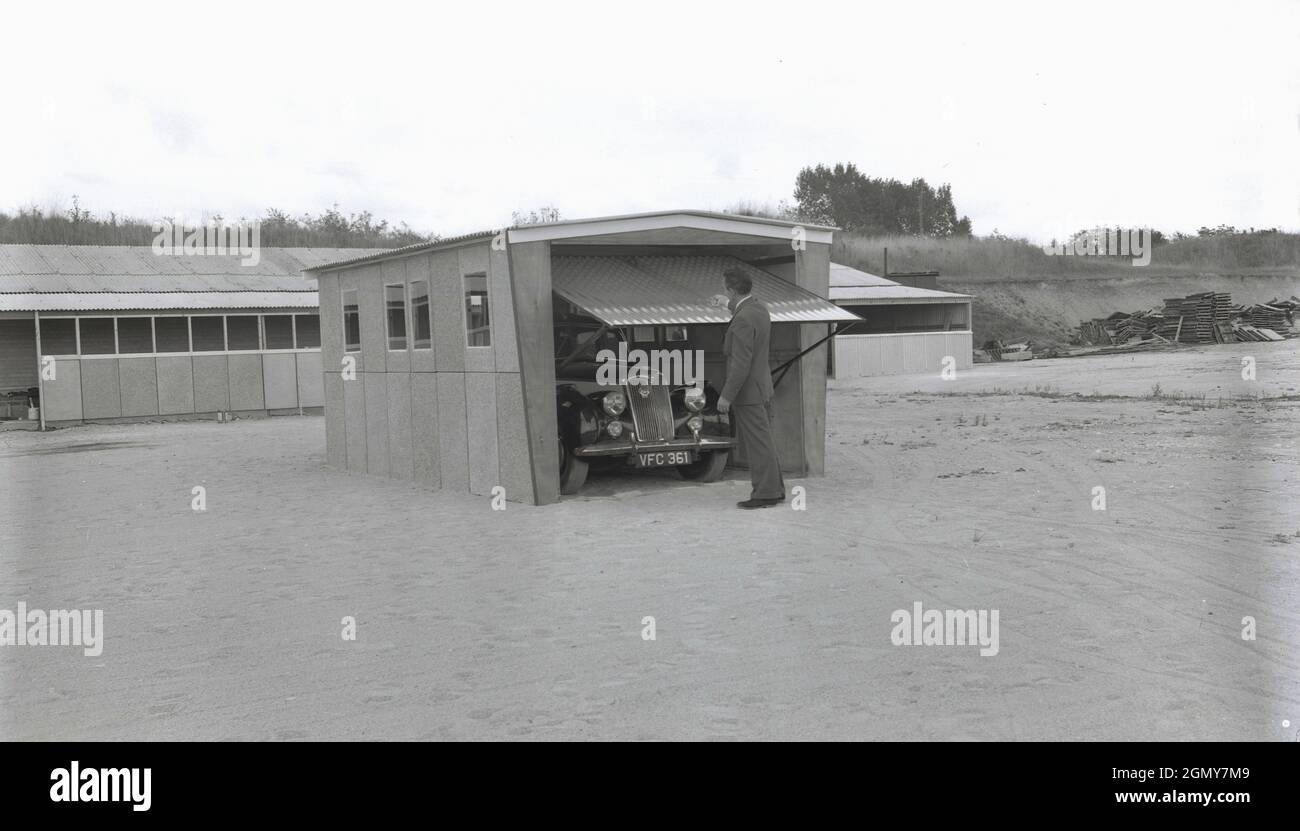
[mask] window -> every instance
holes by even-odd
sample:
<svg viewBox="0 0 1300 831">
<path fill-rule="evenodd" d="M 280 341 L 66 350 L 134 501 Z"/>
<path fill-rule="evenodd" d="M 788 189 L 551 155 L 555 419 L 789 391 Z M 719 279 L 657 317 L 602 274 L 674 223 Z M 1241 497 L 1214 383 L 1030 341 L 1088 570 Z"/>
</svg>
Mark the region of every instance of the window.
<svg viewBox="0 0 1300 831">
<path fill-rule="evenodd" d="M 118 353 L 123 354 L 152 354 L 154 350 L 152 322 L 150 318 L 144 317 L 125 318 L 117 318 L 118 346 Z"/>
<path fill-rule="evenodd" d="M 257 315 L 240 315 L 226 317 L 226 328 L 229 351 L 240 351 L 259 350 L 261 346 L 258 319 Z"/>
<path fill-rule="evenodd" d="M 156 343 L 156 352 L 161 353 L 186 353 L 190 351 L 188 318 L 184 316 L 164 316 L 155 319 L 154 324 Z"/>
<path fill-rule="evenodd" d="M 665 327 L 665 342 L 683 342 L 688 341 L 689 337 L 687 327 L 676 325 L 670 325 Z"/>
<path fill-rule="evenodd" d="M 116 353 L 114 318 L 79 318 L 79 323 L 81 355 L 110 355 Z"/>
<path fill-rule="evenodd" d="M 405 287 L 401 284 L 391 284 L 384 287 L 385 296 L 386 322 L 388 345 L 389 351 L 406 351 L 407 345 Z"/>
<path fill-rule="evenodd" d="M 429 301 L 428 284 L 423 281 L 409 284 L 412 321 L 413 349 L 431 349 L 431 323 Z"/>
<path fill-rule="evenodd" d="M 292 315 L 268 315 L 263 317 L 265 348 L 269 350 L 276 349 L 294 349 L 294 321 Z"/>
<path fill-rule="evenodd" d="M 357 290 L 346 290 L 342 292 L 343 306 L 344 340 L 345 351 L 352 352 L 360 351 L 361 345 L 360 340 L 358 294 Z"/>
<path fill-rule="evenodd" d="M 42 318 L 40 322 L 41 346 L 44 355 L 77 355 L 77 347 L 76 318 L 66 318 L 50 319 Z"/>
<path fill-rule="evenodd" d="M 298 349 L 318 349 L 320 345 L 320 324 L 318 315 L 312 314 L 299 314 L 294 316 L 295 338 L 295 344 Z"/>
<path fill-rule="evenodd" d="M 655 341 L 655 326 L 633 326 L 633 340 L 637 342 L 650 343 Z"/>
<path fill-rule="evenodd" d="M 195 316 L 190 318 L 194 352 L 225 351 L 225 341 L 224 318 L 220 316 Z"/>
<path fill-rule="evenodd" d="M 489 301 L 486 274 L 471 274 L 464 277 L 467 343 L 470 347 L 485 347 L 491 345 L 490 330 Z"/>
</svg>

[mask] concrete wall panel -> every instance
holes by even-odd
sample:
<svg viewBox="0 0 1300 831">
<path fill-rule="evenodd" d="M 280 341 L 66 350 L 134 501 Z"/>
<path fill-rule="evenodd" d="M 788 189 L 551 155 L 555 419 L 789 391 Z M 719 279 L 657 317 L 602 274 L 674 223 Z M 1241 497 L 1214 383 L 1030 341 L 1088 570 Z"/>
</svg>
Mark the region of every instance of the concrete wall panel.
<svg viewBox="0 0 1300 831">
<path fill-rule="evenodd" d="M 263 356 L 259 354 L 245 354 L 243 355 L 230 355 L 228 359 L 230 410 L 235 411 L 261 410 L 266 408 L 264 389 L 263 366 Z"/>
<path fill-rule="evenodd" d="M 837 336 L 835 340 L 835 355 L 836 377 L 847 378 L 917 373 L 938 374 L 943 368 L 943 358 L 951 356 L 954 360 L 954 367 L 959 371 L 969 369 L 972 364 L 972 332 L 942 332 L 852 335 Z"/>
<path fill-rule="evenodd" d="M 493 487 L 500 484 L 497 423 L 496 375 L 492 373 L 466 373 L 466 382 L 469 452 L 470 492 L 481 495 L 489 495 Z"/>
<path fill-rule="evenodd" d="M 469 490 L 468 442 L 466 412 L 466 386 L 465 375 L 460 373 L 437 373 L 439 461 L 443 488 L 455 492 L 465 492 Z"/>
<path fill-rule="evenodd" d="M 121 416 L 121 406 L 118 358 L 81 360 L 81 378 L 83 417 L 88 419 L 99 418 L 112 418 Z"/>
<path fill-rule="evenodd" d="M 154 357 L 119 358 L 119 373 L 121 396 L 122 415 L 127 417 L 159 415 L 159 397 L 157 370 Z"/>
<path fill-rule="evenodd" d="M 333 371 L 340 369 L 342 353 L 342 334 L 341 299 L 339 289 L 339 278 L 337 274 L 327 274 L 320 277 L 318 281 L 319 289 L 319 308 L 321 343 L 321 363 Z"/>
<path fill-rule="evenodd" d="M 296 408 L 298 404 L 298 377 L 296 356 L 292 353 L 262 355 L 262 372 L 264 387 L 265 409 L 281 409 Z"/>
<path fill-rule="evenodd" d="M 439 465 L 439 451 L 437 375 L 433 373 L 418 373 L 411 373 L 412 449 L 413 477 L 415 481 L 435 488 L 441 487 L 441 471 Z"/>
<path fill-rule="evenodd" d="M 358 280 L 362 353 L 365 357 L 364 371 L 383 373 L 386 369 L 386 342 L 383 307 L 383 290 L 380 278 L 380 269 L 378 264 L 358 269 Z"/>
<path fill-rule="evenodd" d="M 387 390 L 387 374 L 380 372 L 367 372 L 365 376 L 365 430 L 367 454 L 367 472 L 375 475 L 388 476 L 390 471 L 388 450 L 389 436 Z"/>
<path fill-rule="evenodd" d="M 213 355 L 193 357 L 194 401 L 195 411 L 201 413 L 230 410 L 229 379 L 226 355 Z"/>
<path fill-rule="evenodd" d="M 346 403 L 344 397 L 343 381 L 338 373 L 324 373 L 322 382 L 325 404 L 326 464 L 338 470 L 347 470 Z"/>
<path fill-rule="evenodd" d="M 340 380 L 344 396 L 346 459 L 347 468 L 350 472 L 363 473 L 367 472 L 367 449 L 365 375 L 358 373 L 354 380 Z"/>
<path fill-rule="evenodd" d="M 489 280 L 489 290 L 492 302 L 495 370 L 499 372 L 519 372 L 518 348 L 513 307 L 513 294 L 510 287 L 509 256 L 505 250 L 489 250 L 488 258 Z"/>
<path fill-rule="evenodd" d="M 42 405 L 47 421 L 70 420 L 78 420 L 83 419 L 80 359 L 57 359 L 54 365 L 55 379 L 44 381 Z"/>
<path fill-rule="evenodd" d="M 322 384 L 322 353 L 314 352 L 301 352 L 296 355 L 297 393 L 300 407 L 321 407 L 324 402 L 324 394 Z"/>
<path fill-rule="evenodd" d="M 435 365 L 439 372 L 463 371 L 465 367 L 466 335 L 465 331 L 463 290 L 458 255 L 455 250 L 436 252 L 430 256 L 431 301 L 433 313 L 433 335 L 435 347 Z"/>
<path fill-rule="evenodd" d="M 498 462 L 501 484 L 506 490 L 506 498 L 511 501 L 533 504 L 534 498 L 531 483 L 531 466 L 524 413 L 523 391 L 520 376 L 516 373 L 495 375 L 496 397 Z"/>
<path fill-rule="evenodd" d="M 160 356 L 155 359 L 157 376 L 159 413 L 163 415 L 186 414 L 195 412 L 193 360 L 190 356 Z"/>
<path fill-rule="evenodd" d="M 559 501 L 559 481 L 555 395 L 554 341 L 551 297 L 550 246 L 546 241 L 510 245 L 511 282 L 519 340 L 518 348 L 521 371 L 536 504 L 545 505 Z"/>
<path fill-rule="evenodd" d="M 388 448 L 390 463 L 390 476 L 400 480 L 409 481 L 413 479 L 411 390 L 409 373 L 386 373 L 387 399 Z"/>
</svg>

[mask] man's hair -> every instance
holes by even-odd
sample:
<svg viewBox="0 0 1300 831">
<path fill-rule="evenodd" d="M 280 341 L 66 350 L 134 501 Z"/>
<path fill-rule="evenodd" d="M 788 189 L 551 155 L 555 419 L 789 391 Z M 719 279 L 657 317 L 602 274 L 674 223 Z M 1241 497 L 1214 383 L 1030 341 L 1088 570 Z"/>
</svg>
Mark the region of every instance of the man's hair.
<svg viewBox="0 0 1300 831">
<path fill-rule="evenodd" d="M 743 270 L 737 267 L 729 267 L 724 272 L 724 282 L 727 288 L 731 289 L 743 295 L 751 294 L 752 288 L 752 278 Z"/>
</svg>

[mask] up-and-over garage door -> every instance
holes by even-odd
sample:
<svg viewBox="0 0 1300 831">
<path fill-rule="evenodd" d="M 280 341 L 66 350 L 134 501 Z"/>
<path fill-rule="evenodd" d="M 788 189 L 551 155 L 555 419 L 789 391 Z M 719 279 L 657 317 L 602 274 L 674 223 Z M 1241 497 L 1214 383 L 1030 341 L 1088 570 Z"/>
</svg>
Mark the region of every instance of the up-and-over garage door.
<svg viewBox="0 0 1300 831">
<path fill-rule="evenodd" d="M 731 316 L 727 308 L 710 306 L 709 298 L 723 292 L 723 271 L 732 267 L 741 268 L 753 278 L 753 294 L 767 306 L 774 323 L 854 322 L 861 318 L 804 289 L 731 256 L 598 256 L 560 255 L 552 258 L 552 283 L 555 293 L 604 322 L 614 326 L 727 323 Z"/>
</svg>

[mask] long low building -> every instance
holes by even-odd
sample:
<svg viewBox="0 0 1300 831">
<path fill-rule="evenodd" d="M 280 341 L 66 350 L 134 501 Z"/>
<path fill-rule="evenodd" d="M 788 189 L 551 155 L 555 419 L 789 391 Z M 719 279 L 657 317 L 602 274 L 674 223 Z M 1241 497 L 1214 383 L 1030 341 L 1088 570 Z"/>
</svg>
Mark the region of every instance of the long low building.
<svg viewBox="0 0 1300 831">
<path fill-rule="evenodd" d="M 834 377 L 841 378 L 918 373 L 939 373 L 950 365 L 953 370 L 969 369 L 972 364 L 971 296 L 967 295 L 906 285 L 843 265 L 831 263 L 829 300 L 863 318 L 844 334 L 837 335 L 832 356 Z"/>
<path fill-rule="evenodd" d="M 41 417 L 47 423 L 235 413 L 274 414 L 321 410 L 323 399 L 317 290 L 302 270 L 345 257 L 374 253 L 374 249 L 262 248 L 255 264 L 246 264 L 240 254 L 159 254 L 145 246 L 0 245 L 0 402 L 0 415 L 26 416 L 28 400 L 39 400 Z"/>
</svg>

